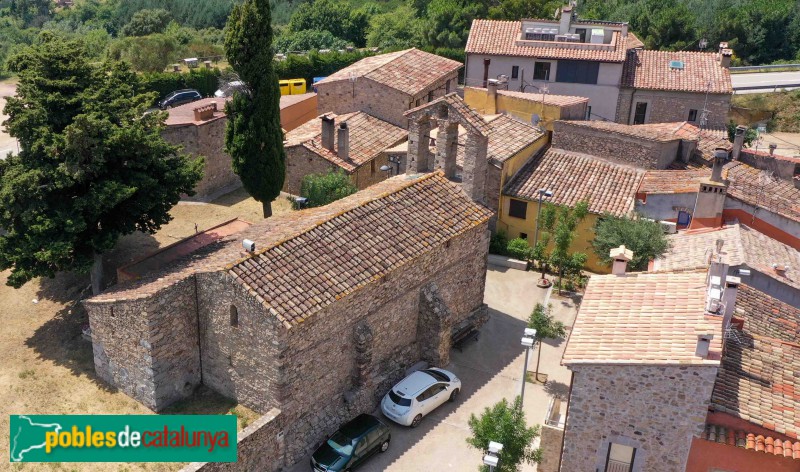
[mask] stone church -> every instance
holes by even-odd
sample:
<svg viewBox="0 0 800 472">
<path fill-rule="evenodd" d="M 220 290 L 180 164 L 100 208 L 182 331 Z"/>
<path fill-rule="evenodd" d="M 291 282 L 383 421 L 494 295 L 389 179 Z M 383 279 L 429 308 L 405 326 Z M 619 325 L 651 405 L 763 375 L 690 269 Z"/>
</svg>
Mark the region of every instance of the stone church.
<svg viewBox="0 0 800 472">
<path fill-rule="evenodd" d="M 263 414 L 277 408 L 281 413 L 281 464 L 292 464 L 344 421 L 360 413 L 372 411 L 386 391 L 420 360 L 439 367 L 448 364 L 452 335 L 468 326 L 479 327 L 489 318 L 483 301 L 491 211 L 483 205 L 482 181 L 465 176 L 463 184 L 451 180 L 456 151 L 450 139 L 441 139 L 441 148 L 434 159 L 413 160 L 412 172 L 394 177 L 326 206 L 276 216 L 255 224 L 240 233 L 204 247 L 176 261 L 162 271 L 115 287 L 85 302 L 90 321 L 96 371 L 100 377 L 155 411 L 190 395 L 201 383 Z M 449 131 L 461 117 L 451 103 L 443 100 L 428 105 L 436 114 L 429 116 Z M 467 159 L 485 155 L 485 150 L 467 153 Z M 478 137 L 476 145 L 485 144 L 485 137 Z"/>
</svg>

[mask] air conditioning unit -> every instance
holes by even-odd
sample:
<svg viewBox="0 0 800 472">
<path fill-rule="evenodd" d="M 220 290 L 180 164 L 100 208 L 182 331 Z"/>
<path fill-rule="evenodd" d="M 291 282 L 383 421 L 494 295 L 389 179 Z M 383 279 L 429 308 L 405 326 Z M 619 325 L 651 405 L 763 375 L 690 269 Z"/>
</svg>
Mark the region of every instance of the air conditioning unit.
<svg viewBox="0 0 800 472">
<path fill-rule="evenodd" d="M 664 233 L 669 234 L 675 234 L 677 231 L 677 223 L 673 222 L 663 221 L 659 221 L 660 224 Z"/>
</svg>

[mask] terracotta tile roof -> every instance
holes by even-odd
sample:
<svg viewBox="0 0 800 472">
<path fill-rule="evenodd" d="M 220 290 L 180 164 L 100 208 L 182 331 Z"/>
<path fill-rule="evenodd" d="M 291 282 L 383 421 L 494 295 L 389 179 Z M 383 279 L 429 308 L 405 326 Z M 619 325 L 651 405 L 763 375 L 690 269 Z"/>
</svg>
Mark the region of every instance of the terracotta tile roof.
<svg viewBox="0 0 800 472">
<path fill-rule="evenodd" d="M 285 147 L 302 146 L 315 153 L 346 171 L 350 172 L 373 159 L 385 150 L 398 144 L 407 138 L 407 131 L 401 128 L 362 112 L 337 115 L 330 113 L 326 115 L 335 118 L 334 127 L 338 129 L 339 124 L 343 122 L 348 123 L 350 144 L 349 159 L 341 159 L 336 152 L 323 147 L 321 141 L 321 119 L 314 119 L 287 133 L 285 137 L 286 141 Z M 334 130 L 334 150 L 338 145 L 338 132 Z"/>
<path fill-rule="evenodd" d="M 671 246 L 664 256 L 654 261 L 654 270 L 677 270 L 703 268 L 708 267 L 710 255 L 716 254 L 716 241 L 722 239 L 724 243 L 721 251 L 718 255 L 723 262 L 731 266 L 745 266 L 760 272 L 793 287 L 800 289 L 800 252 L 751 228 L 741 224 L 733 224 L 717 230 L 683 231 L 668 236 Z M 790 267 L 787 271 L 777 272 L 773 269 L 773 263 Z"/>
<path fill-rule="evenodd" d="M 716 53 L 711 53 L 684 51 L 661 51 L 634 49 L 628 52 L 624 65 L 621 83 L 622 87 L 628 87 L 640 89 L 681 91 L 692 92 L 704 92 L 732 94 L 732 87 L 729 69 L 721 67 Z M 685 64 L 683 69 L 674 69 L 670 67 L 670 61 L 681 61 Z"/>
<path fill-rule="evenodd" d="M 540 103 L 544 102 L 545 105 L 562 106 L 570 106 L 578 104 L 588 103 L 589 99 L 585 97 L 564 95 L 544 94 L 544 101 L 541 93 L 522 92 L 516 91 L 498 90 L 497 94 L 516 98 L 526 100 L 531 102 Z"/>
<path fill-rule="evenodd" d="M 721 317 L 705 316 L 706 287 L 706 271 L 666 273 L 630 273 L 623 275 L 595 275 L 590 278 L 561 362 L 566 365 L 585 363 L 594 364 L 695 364 L 718 365 L 722 346 Z M 698 336 L 703 334 L 713 334 L 708 360 L 695 355 Z"/>
<path fill-rule="evenodd" d="M 726 166 L 727 178 L 731 181 L 728 191 L 728 195 L 741 201 L 767 210 L 792 220 L 800 222 L 800 189 L 796 188 L 791 182 L 774 177 L 767 172 L 740 162 L 734 162 Z"/>
<path fill-rule="evenodd" d="M 434 85 L 444 78 L 457 72 L 463 65 L 459 62 L 413 48 L 405 50 L 365 58 L 353 64 L 330 75 L 316 84 L 317 86 L 341 80 L 349 80 L 353 77 L 363 77 L 388 86 L 410 95 L 415 96 Z"/>
<path fill-rule="evenodd" d="M 725 350 L 712 397 L 713 408 L 741 418 L 768 429 L 796 438 L 800 429 L 800 384 L 798 373 L 800 362 L 800 308 L 793 307 L 742 283 L 738 291 L 734 318 L 743 319 L 743 328 L 739 329 L 736 323 L 731 324 L 731 333 L 727 336 Z"/>
<path fill-rule="evenodd" d="M 419 112 L 433 107 L 442 102 L 449 104 L 453 109 L 454 113 L 461 117 L 460 124 L 471 128 L 484 136 L 489 136 L 491 129 L 481 115 L 476 111 L 467 105 L 461 97 L 455 92 L 453 92 L 430 102 L 408 110 L 404 112 L 404 116 L 411 117 Z"/>
<path fill-rule="evenodd" d="M 507 115 L 499 115 L 492 117 L 485 117 L 491 129 L 488 142 L 487 157 L 490 162 L 500 165 L 543 137 L 544 133 L 539 129 Z M 466 130 L 460 126 L 459 133 L 456 159 L 458 167 L 463 167 L 466 142 Z M 430 135 L 434 137 L 439 130 L 435 128 Z"/>
<path fill-rule="evenodd" d="M 259 297 L 269 312 L 289 327 L 337 300 L 392 272 L 396 268 L 425 254 L 471 228 L 486 223 L 492 212 L 468 198 L 459 185 L 446 179 L 441 172 L 419 175 L 401 175 L 385 180 L 329 205 L 275 216 L 254 224 L 242 232 L 206 246 L 177 261 L 160 273 L 148 275 L 134 282 L 118 285 L 85 302 L 89 304 L 133 300 L 157 294 L 160 290 L 198 273 L 227 271 Z M 241 239 L 249 239 L 255 241 L 257 253 L 242 258 Z"/>
<path fill-rule="evenodd" d="M 392 271 L 460 234 L 487 221 L 492 214 L 489 210 L 469 200 L 458 185 L 450 182 L 439 172 L 416 180 L 401 176 L 410 183 L 405 187 L 351 208 L 345 213 L 331 211 L 331 218 L 318 226 L 284 241 L 280 241 L 230 267 L 231 274 L 246 287 L 287 325 L 300 323 L 329 304 L 358 290 L 366 285 L 380 280 Z"/>
<path fill-rule="evenodd" d="M 538 198 L 538 189 L 545 188 L 553 191 L 554 195 L 550 200 L 554 204 L 572 206 L 584 199 L 588 199 L 590 211 L 597 214 L 609 213 L 620 216 L 629 214 L 634 208 L 635 194 L 644 172 L 634 167 L 610 162 L 594 156 L 578 154 L 558 149 L 550 148 L 529 160 L 505 186 L 502 194 L 535 202 Z"/>
<path fill-rule="evenodd" d="M 166 126 L 175 126 L 200 125 L 211 122 L 226 116 L 224 110 L 227 98 L 205 98 L 200 100 L 175 107 L 167 110 L 168 116 L 165 122 Z M 207 120 L 195 121 L 194 109 L 211 104 L 217 105 L 217 111 L 213 113 L 213 117 Z"/>
<path fill-rule="evenodd" d="M 692 123 L 684 122 L 680 128 L 676 131 L 677 135 L 685 139 L 694 140 L 698 143 L 695 152 L 695 156 L 706 162 L 710 166 L 713 158 L 713 151 L 717 148 L 723 148 L 730 151 L 732 148 L 732 144 L 728 139 L 728 135 L 727 130 L 721 129 L 702 129 Z"/>
<path fill-rule="evenodd" d="M 579 121 L 568 121 L 569 125 L 574 126 L 600 130 L 612 133 L 650 140 L 664 142 L 674 141 L 682 138 L 675 133 L 682 123 L 666 123 L 639 125 L 630 125 L 617 123 L 608 121 L 592 120 L 583 120 Z"/>
<path fill-rule="evenodd" d="M 701 181 L 710 177 L 710 170 L 706 168 L 700 169 L 670 170 L 650 170 L 646 171 L 636 194 L 663 194 L 686 193 L 697 193 Z"/>
<path fill-rule="evenodd" d="M 724 426 L 707 423 L 704 432 L 700 438 L 714 442 L 742 448 L 749 450 L 792 459 L 800 459 L 800 441 L 791 441 L 747 432 L 743 430 L 733 430 Z"/>
<path fill-rule="evenodd" d="M 547 42 L 539 41 L 531 43 L 536 45 L 518 45 L 517 43 L 522 37 L 522 23 L 518 21 L 504 21 L 481 19 L 475 19 L 472 24 L 465 51 L 470 54 L 502 55 L 506 56 L 533 57 L 544 59 L 569 59 L 593 61 L 622 63 L 625 59 L 629 40 L 634 41 L 630 34 L 626 37 L 615 31 L 612 38 L 611 45 L 594 45 L 586 44 Z"/>
</svg>

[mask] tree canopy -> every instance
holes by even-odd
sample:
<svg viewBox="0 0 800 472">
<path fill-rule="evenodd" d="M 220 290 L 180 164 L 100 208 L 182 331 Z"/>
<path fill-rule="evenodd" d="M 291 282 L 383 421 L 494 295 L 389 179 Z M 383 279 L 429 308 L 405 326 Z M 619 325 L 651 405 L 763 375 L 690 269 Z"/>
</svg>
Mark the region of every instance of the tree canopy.
<svg viewBox="0 0 800 472">
<path fill-rule="evenodd" d="M 226 106 L 226 112 L 229 118 L 227 123 L 225 141 L 226 150 L 232 159 L 233 170 L 241 179 L 245 190 L 258 201 L 262 202 L 264 217 L 272 216 L 271 203 L 280 193 L 285 177 L 285 152 L 283 146 L 283 134 L 280 124 L 280 94 L 278 80 L 273 68 L 272 30 L 269 0 L 245 0 L 242 4 L 235 6 L 228 22 L 225 40 L 225 50 L 231 67 L 248 86 L 248 94 L 238 90 Z"/>
<path fill-rule="evenodd" d="M 37 44 L 14 56 L 10 61 L 12 70 L 20 75 L 17 96 L 9 98 L 5 110 L 9 118 L 4 124 L 9 134 L 19 140 L 20 153 L 0 161 L 0 226 L 7 231 L 0 238 L 0 269 L 12 269 L 7 284 L 18 287 L 37 276 L 51 276 L 60 271 L 88 272 L 100 254 L 112 248 L 120 236 L 137 231 L 153 233 L 171 219 L 168 212 L 184 193 L 193 195 L 193 187 L 202 175 L 202 161 L 192 160 L 162 138 L 164 114 L 143 114 L 155 97 L 143 92 L 139 76 L 123 63 L 113 62 L 91 65 L 81 41 L 63 41 L 51 33 L 43 33 Z"/>
<path fill-rule="evenodd" d="M 513 406 L 509 404 L 505 398 L 491 407 L 487 407 L 479 417 L 474 414 L 470 415 L 468 423 L 472 435 L 466 440 L 469 445 L 484 452 L 488 452 L 488 446 L 491 441 L 503 444 L 503 448 L 499 455 L 499 463 L 494 472 L 517 472 L 521 463 L 535 464 L 541 462 L 542 456 L 542 448 L 533 448 L 531 442 L 540 435 L 540 426 L 528 427 L 522 410 L 520 397 L 516 396 Z M 488 471 L 488 466 L 483 465 L 479 468 L 483 472 Z"/>
<path fill-rule="evenodd" d="M 121 29 L 121 34 L 125 36 L 144 36 L 156 33 L 163 33 L 171 19 L 171 15 L 167 10 L 161 9 L 144 9 L 136 12 L 128 23 Z"/>
<path fill-rule="evenodd" d="M 646 270 L 650 260 L 660 257 L 669 249 L 669 243 L 659 223 L 655 221 L 638 217 L 631 218 L 606 215 L 598 221 L 594 229 L 595 235 L 592 243 L 594 252 L 602 262 L 608 264 L 612 262 L 609 255 L 611 249 L 624 245 L 633 252 L 633 258 L 627 266 L 633 271 L 639 271 Z"/>
<path fill-rule="evenodd" d="M 325 174 L 311 174 L 303 177 L 301 185 L 301 196 L 307 198 L 306 207 L 312 207 L 323 206 L 352 194 L 358 191 L 358 187 L 353 184 L 348 175 L 341 171 L 331 171 Z"/>
</svg>

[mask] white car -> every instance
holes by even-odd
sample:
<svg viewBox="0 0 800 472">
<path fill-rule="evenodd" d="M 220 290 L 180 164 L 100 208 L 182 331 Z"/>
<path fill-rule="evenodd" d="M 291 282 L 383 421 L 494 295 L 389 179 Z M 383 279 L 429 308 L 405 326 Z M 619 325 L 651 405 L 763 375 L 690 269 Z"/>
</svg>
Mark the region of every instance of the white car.
<svg viewBox="0 0 800 472">
<path fill-rule="evenodd" d="M 217 90 L 213 95 L 217 98 L 223 98 L 232 96 L 236 90 L 245 90 L 245 85 L 243 81 L 236 80 L 238 81 L 232 81 L 226 84 L 221 88 Z"/>
<path fill-rule="evenodd" d="M 407 426 L 415 427 L 419 424 L 423 417 L 447 401 L 455 401 L 461 388 L 461 381 L 451 372 L 437 368 L 429 368 L 412 373 L 392 388 L 384 397 L 381 403 L 381 410 L 386 417 L 397 423 Z"/>
</svg>

